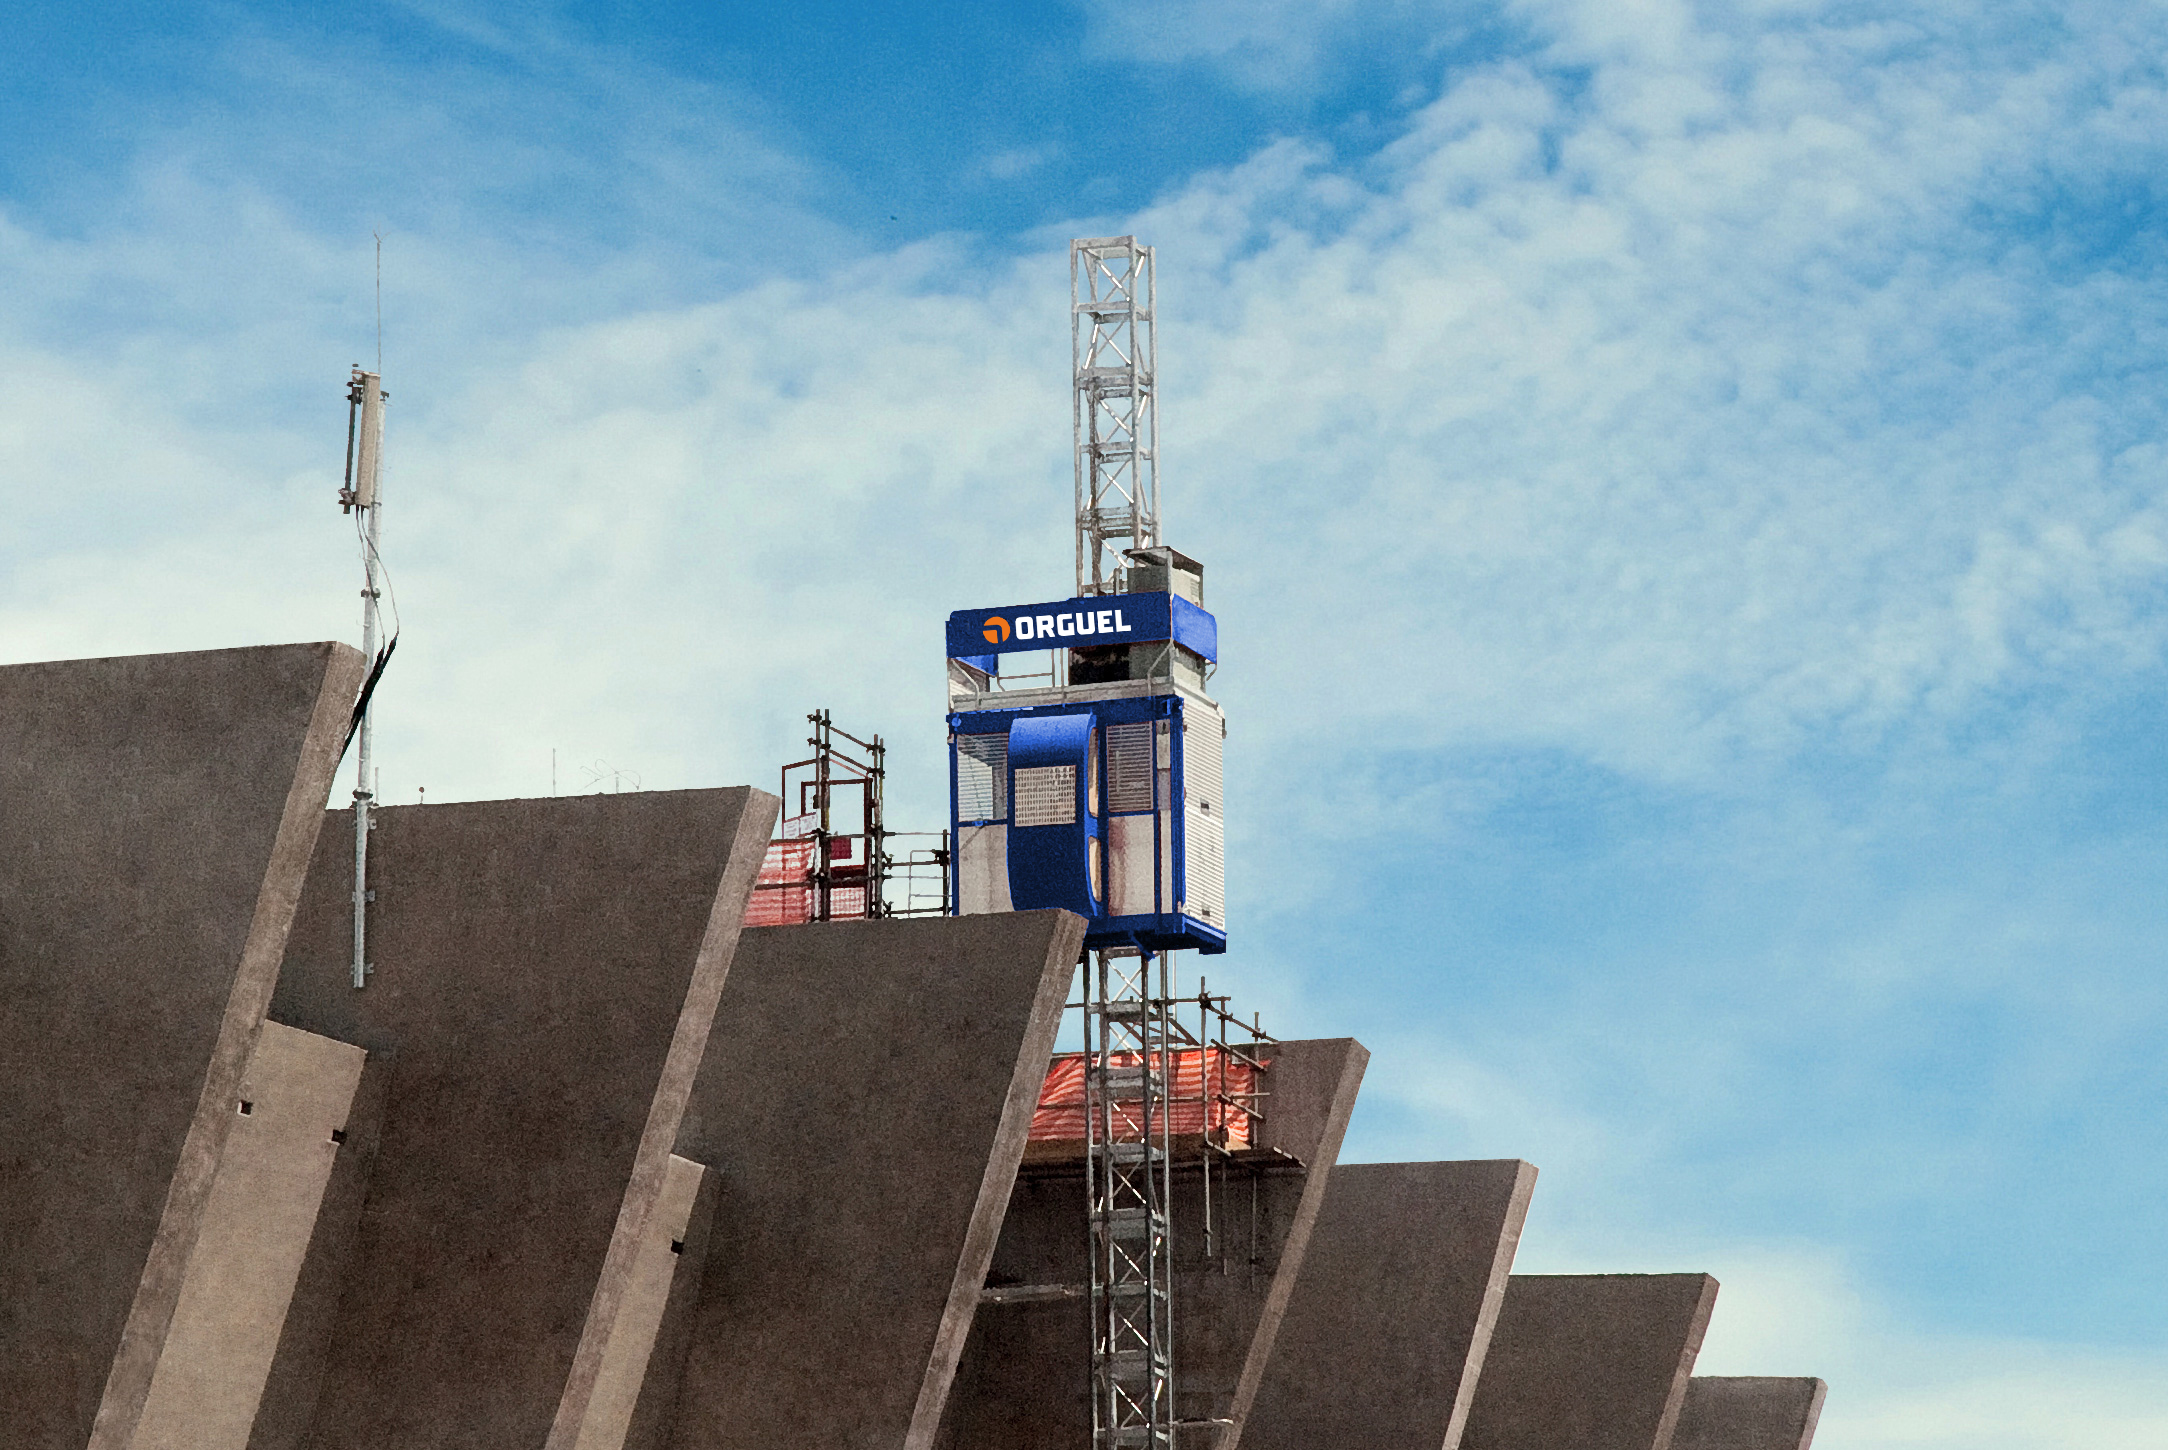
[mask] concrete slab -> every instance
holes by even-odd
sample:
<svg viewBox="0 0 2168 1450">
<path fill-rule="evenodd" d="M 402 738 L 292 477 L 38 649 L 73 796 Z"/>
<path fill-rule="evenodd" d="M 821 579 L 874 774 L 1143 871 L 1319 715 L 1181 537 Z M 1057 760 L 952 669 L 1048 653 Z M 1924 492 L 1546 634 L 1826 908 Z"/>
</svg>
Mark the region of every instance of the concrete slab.
<svg viewBox="0 0 2168 1450">
<path fill-rule="evenodd" d="M 1827 1392 L 1826 1382 L 1814 1377 L 1698 1377 L 1691 1378 L 1670 1450 L 1809 1450 Z"/>
<path fill-rule="evenodd" d="M 325 1360 L 329 1367 L 304 1444 L 314 1450 L 532 1449 L 576 1436 L 699 1063 L 776 806 L 774 796 L 736 789 L 385 808 L 371 846 L 373 980 L 364 991 L 350 987 L 351 816 L 337 812 L 324 829 L 272 1010 L 275 1019 L 395 1058 L 374 1169 Z"/>
<path fill-rule="evenodd" d="M 1337 1165 L 1329 1176 L 1325 1200 L 1243 1440 L 1244 1450 L 1312 1450 L 1319 1446 L 1361 1446 L 1365 1450 L 1458 1450 L 1536 1179 L 1534 1166 L 1515 1160 L 1491 1161 Z"/>
<path fill-rule="evenodd" d="M 236 1115 L 215 1179 L 169 1331 L 132 1444 L 133 1450 L 245 1450 L 361 1076 L 365 1054 L 358 1048 L 267 1021 L 240 1089 Z"/>
<path fill-rule="evenodd" d="M 391 1058 L 382 1052 L 366 1057 L 347 1121 L 346 1138 L 332 1164 L 315 1227 L 288 1307 L 278 1345 L 250 1433 L 247 1450 L 299 1450 L 313 1417 L 329 1365 L 332 1334 L 350 1272 L 391 1081 Z"/>
<path fill-rule="evenodd" d="M 1512 1275 L 1481 1375 L 1463 1444 L 1468 1450 L 1668 1450 L 1718 1288 L 1716 1279 L 1702 1274 L 1663 1275 Z"/>
<path fill-rule="evenodd" d="M 1368 1055 L 1353 1039 L 1279 1042 L 1271 1051 L 1267 1110 L 1259 1144 L 1282 1161 L 1213 1181 L 1214 1242 L 1206 1246 L 1202 1179 L 1194 1167 L 1177 1170 L 1173 1200 L 1176 1410 L 1192 1426 L 1182 1437 L 1195 1450 L 1235 1450 L 1295 1286 Z M 1089 1440 L 1089 1334 L 1084 1186 L 1080 1164 L 1037 1164 L 1016 1182 L 987 1286 L 1068 1286 L 1076 1297 L 987 1303 L 977 1316 L 939 1441 L 946 1450 L 1068 1450 Z"/>
<path fill-rule="evenodd" d="M 716 1165 L 722 1181 L 716 1227 L 672 1422 L 675 1450 L 829 1450 L 849 1446 L 930 1446 L 987 1271 L 1081 948 L 1083 921 L 1063 911 L 784 927 L 746 932 L 678 1152 Z"/>
<path fill-rule="evenodd" d="M 630 1282 L 609 1335 L 600 1372 L 577 1437 L 576 1450 L 624 1450 L 638 1403 L 678 1280 L 694 1218 L 706 1191 L 707 1222 L 712 1222 L 712 1175 L 706 1167 L 673 1154 L 668 1160 L 662 1192 L 646 1228 Z M 687 1281 L 697 1276 L 697 1267 L 682 1265 Z"/>
<path fill-rule="evenodd" d="M 623 1439 L 623 1450 L 666 1450 L 683 1368 L 689 1352 L 714 1224 L 720 1185 L 716 1172 L 703 1168 L 699 1191 L 691 1205 L 679 1240 L 672 1241 L 677 1254 L 667 1270 L 669 1278 L 662 1313 L 643 1363 L 627 1363 L 625 1374 L 633 1399 L 631 1416 Z"/>
<path fill-rule="evenodd" d="M 10 1446 L 38 1450 L 124 1445 L 134 1431 L 171 1320 L 278 965 L 362 672 L 359 654 L 340 645 L 314 644 L 0 667 L 0 811 L 11 843 L 0 865 L 0 1184 L 0 1393 Z"/>
</svg>

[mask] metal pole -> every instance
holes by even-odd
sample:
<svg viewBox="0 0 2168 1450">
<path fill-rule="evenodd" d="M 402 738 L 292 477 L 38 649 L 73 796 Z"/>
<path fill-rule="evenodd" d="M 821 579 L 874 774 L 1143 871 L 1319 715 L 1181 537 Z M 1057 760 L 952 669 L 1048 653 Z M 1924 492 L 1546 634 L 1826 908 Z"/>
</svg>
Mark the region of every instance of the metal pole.
<svg viewBox="0 0 2168 1450">
<path fill-rule="evenodd" d="M 372 669 L 378 648 L 380 587 L 379 572 L 382 406 L 381 376 L 356 369 L 349 397 L 358 409 L 358 448 L 349 497 L 362 516 L 364 568 L 362 653 Z M 373 706 L 364 709 L 357 731 L 357 767 L 353 797 L 355 804 L 355 862 L 353 900 L 353 952 L 350 982 L 355 989 L 365 988 L 370 969 L 367 957 L 366 916 L 371 895 L 367 883 L 367 849 L 372 823 L 372 787 Z M 350 440 L 355 429 L 350 421 Z"/>
</svg>

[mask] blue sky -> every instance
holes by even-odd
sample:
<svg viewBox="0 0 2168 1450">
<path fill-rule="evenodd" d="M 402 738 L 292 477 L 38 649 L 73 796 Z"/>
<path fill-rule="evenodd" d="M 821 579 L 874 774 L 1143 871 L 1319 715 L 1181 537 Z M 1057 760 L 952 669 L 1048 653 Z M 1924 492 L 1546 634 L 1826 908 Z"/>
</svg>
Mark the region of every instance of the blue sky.
<svg viewBox="0 0 2168 1450">
<path fill-rule="evenodd" d="M 1168 537 L 1205 561 L 1225 641 L 1236 948 L 1210 971 L 1284 1033 L 1360 1035 L 1376 1053 L 1349 1149 L 1359 1158 L 1522 1155 L 1544 1170 L 1521 1262 L 1532 1269 L 1710 1269 L 1725 1281 L 1704 1369 L 1830 1377 L 1824 1447 L 2152 1447 L 2168 1442 L 2168 1167 L 2163 1166 L 2168 665 L 2168 10 L 2154 0 L 2048 6 L 1800 0 L 1050 4 L 391 7 L 6 7 L 0 113 L 0 656 L 27 659 L 356 634 L 352 541 L 334 507 L 347 364 L 373 356 L 372 234 L 384 235 L 388 552 L 407 632 L 380 707 L 387 797 L 529 795 L 628 770 L 649 788 L 770 780 L 816 705 L 893 741 L 900 813 L 931 826 L 941 812 L 939 624 L 951 608 L 1062 593 L 1068 576 L 1066 238 L 1131 230 L 1159 247 Z"/>
</svg>

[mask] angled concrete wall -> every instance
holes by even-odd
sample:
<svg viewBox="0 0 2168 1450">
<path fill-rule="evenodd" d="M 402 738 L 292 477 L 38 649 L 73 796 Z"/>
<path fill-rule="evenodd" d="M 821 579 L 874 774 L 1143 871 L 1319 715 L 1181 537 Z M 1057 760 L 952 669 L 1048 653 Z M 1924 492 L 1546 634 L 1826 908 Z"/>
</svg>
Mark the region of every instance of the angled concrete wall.
<svg viewBox="0 0 2168 1450">
<path fill-rule="evenodd" d="M 332 1331 L 347 1284 L 390 1086 L 391 1058 L 381 1053 L 366 1057 L 345 1126 L 345 1138 L 333 1160 L 312 1234 L 288 1306 L 277 1347 L 251 1429 L 247 1450 L 297 1450 L 305 1437 L 327 1375 Z"/>
<path fill-rule="evenodd" d="M 677 1151 L 714 1167 L 721 1181 L 712 1243 L 683 1370 L 657 1356 L 651 1370 L 654 1398 L 674 1398 L 669 1443 L 678 1450 L 822 1450 L 865 1445 L 921 1450 L 931 1442 L 998 1235 L 1081 946 L 1083 921 L 1063 911 L 772 928 L 746 932 Z"/>
<path fill-rule="evenodd" d="M 41 1450 L 124 1445 L 135 1429 L 175 1307 L 283 948 L 362 671 L 359 655 L 341 645 L 317 644 L 13 666 L 0 669 L 0 812 L 10 840 L 0 867 L 0 1237 L 0 1393 L 10 1446 Z"/>
<path fill-rule="evenodd" d="M 1714 1278 L 1700 1274 L 1664 1275 L 1512 1275 L 1479 1381 L 1463 1447 L 1473 1450 L 1668 1450 L 1718 1288 Z"/>
<path fill-rule="evenodd" d="M 1244 1450 L 1312 1450 L 1321 1446 L 1359 1446 L 1366 1450 L 1457 1450 L 1505 1292 L 1513 1256 L 1535 1184 L 1536 1169 L 1515 1159 L 1494 1161 L 1337 1165 L 1329 1176 L 1325 1200 L 1243 1440 Z"/>
<path fill-rule="evenodd" d="M 1233 1450 L 1261 1382 L 1317 1216 L 1367 1059 L 1367 1051 L 1349 1038 L 1282 1042 L 1273 1046 L 1262 1146 L 1269 1160 L 1254 1172 L 1214 1178 L 1214 1244 L 1203 1243 L 1203 1190 L 1197 1169 L 1177 1170 L 1173 1200 L 1176 1411 L 1182 1421 L 1227 1421 L 1215 1435 L 1200 1427 L 1183 1433 L 1195 1450 Z M 945 1450 L 1068 1450 L 1089 1439 L 1089 1331 L 1082 1163 L 1037 1163 L 1017 1180 L 987 1283 L 990 1291 L 1019 1286 L 1066 1288 L 1070 1297 L 988 1301 L 979 1312 L 952 1395 L 940 1442 Z"/>
<path fill-rule="evenodd" d="M 1826 1395 L 1826 1383 L 1815 1377 L 1698 1377 L 1690 1379 L 1670 1450 L 1809 1450 Z"/>
<path fill-rule="evenodd" d="M 131 1450 L 245 1450 L 362 1075 L 365 1054 L 356 1047 L 266 1021 L 239 1092 L 241 1102 L 213 1186 L 171 1325 Z"/>
<path fill-rule="evenodd" d="M 364 991 L 350 987 L 351 815 L 327 820 L 273 1004 L 274 1019 L 391 1057 L 390 1085 L 363 1212 L 326 1344 L 289 1348 L 328 1367 L 303 1444 L 311 1450 L 530 1450 L 576 1434 L 665 1172 L 777 804 L 771 795 L 740 789 L 386 808 L 371 842 L 373 979 Z"/>
<path fill-rule="evenodd" d="M 669 1159 L 662 1192 L 649 1219 L 629 1284 L 608 1337 L 602 1365 L 576 1439 L 576 1450 L 626 1450 L 640 1398 L 659 1346 L 682 1337 L 673 1333 L 672 1318 L 683 1318 L 703 1268 L 716 1188 L 715 1175 L 706 1167 L 673 1154 Z"/>
</svg>

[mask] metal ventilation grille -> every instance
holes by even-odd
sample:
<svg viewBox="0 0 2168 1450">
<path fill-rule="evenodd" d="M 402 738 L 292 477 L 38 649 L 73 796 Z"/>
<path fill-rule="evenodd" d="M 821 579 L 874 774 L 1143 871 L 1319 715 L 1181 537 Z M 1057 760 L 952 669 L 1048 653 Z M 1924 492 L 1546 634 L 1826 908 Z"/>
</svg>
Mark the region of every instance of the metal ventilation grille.
<svg viewBox="0 0 2168 1450">
<path fill-rule="evenodd" d="M 1119 814 L 1150 811 L 1154 807 L 1153 788 L 1154 761 L 1153 756 L 1154 722 L 1145 722 L 1111 725 L 1106 728 L 1108 767 L 1107 809 L 1110 813 Z"/>
<path fill-rule="evenodd" d="M 1076 796 L 1077 774 L 1075 765 L 1058 765 L 1020 768 L 1015 773 L 1015 808 L 1013 824 L 1018 828 L 1073 825 L 1076 821 Z"/>
<path fill-rule="evenodd" d="M 1008 747 L 1006 734 L 961 735 L 957 739 L 957 819 L 969 823 L 1001 820 L 1007 817 L 1005 795 Z"/>
</svg>

